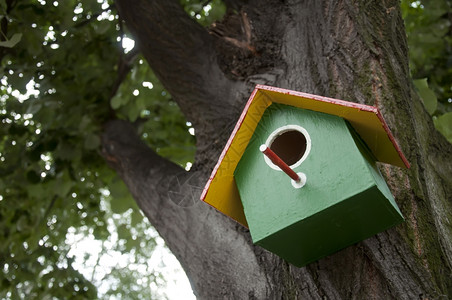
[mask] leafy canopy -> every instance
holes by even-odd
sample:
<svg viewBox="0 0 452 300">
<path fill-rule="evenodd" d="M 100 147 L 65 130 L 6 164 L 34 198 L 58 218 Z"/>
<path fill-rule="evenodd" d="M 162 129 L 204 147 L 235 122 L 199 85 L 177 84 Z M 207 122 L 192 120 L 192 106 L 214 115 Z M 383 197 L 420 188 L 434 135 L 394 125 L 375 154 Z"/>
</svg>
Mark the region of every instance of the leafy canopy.
<svg viewBox="0 0 452 300">
<path fill-rule="evenodd" d="M 401 4 L 408 38 L 411 74 L 413 78 L 416 86 L 428 112 L 433 116 L 434 123 L 437 129 L 452 143 L 452 27 L 452 2 L 445 0 L 431 0 L 427 1 L 413 0 L 403 0 Z"/>
<path fill-rule="evenodd" d="M 110 118 L 122 118 L 136 124 L 143 139 L 158 153 L 183 166 L 194 158 L 194 136 L 189 133 L 191 124 L 186 122 L 179 109 L 136 50 L 126 45 L 128 34 L 111 0 L 28 0 L 24 1 L 0 0 L 0 121 L 0 267 L 0 298 L 28 299 L 69 298 L 96 298 L 101 287 L 102 295 L 133 299 L 147 299 L 156 294 L 148 287 L 162 285 L 165 281 L 147 265 L 158 237 L 141 213 L 122 182 L 105 163 L 99 154 L 101 128 Z M 207 24 L 223 13 L 225 7 L 218 1 L 204 5 L 199 1 L 181 1 L 188 13 L 203 24 Z M 88 252 L 82 262 L 77 262 L 71 247 L 86 239 L 98 242 L 100 254 L 93 260 Z M 97 267 L 103 254 L 116 256 L 130 253 L 126 266 L 117 261 L 108 267 Z M 92 276 L 87 276 L 80 266 L 92 264 Z"/>
</svg>

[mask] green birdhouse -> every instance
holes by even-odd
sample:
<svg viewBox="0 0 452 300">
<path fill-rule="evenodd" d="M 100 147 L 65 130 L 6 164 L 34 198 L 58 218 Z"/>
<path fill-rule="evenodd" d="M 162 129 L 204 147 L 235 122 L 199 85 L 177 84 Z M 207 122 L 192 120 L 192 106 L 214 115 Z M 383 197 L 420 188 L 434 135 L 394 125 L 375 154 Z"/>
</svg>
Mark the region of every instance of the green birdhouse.
<svg viewBox="0 0 452 300">
<path fill-rule="evenodd" d="M 246 106 L 203 192 L 203 200 L 250 229 L 253 242 L 278 255 L 296 266 L 303 266 L 389 228 L 403 221 L 403 217 L 390 191 L 376 166 L 376 160 L 404 167 L 409 166 L 377 108 L 339 100 L 264 86 L 257 86 Z"/>
</svg>

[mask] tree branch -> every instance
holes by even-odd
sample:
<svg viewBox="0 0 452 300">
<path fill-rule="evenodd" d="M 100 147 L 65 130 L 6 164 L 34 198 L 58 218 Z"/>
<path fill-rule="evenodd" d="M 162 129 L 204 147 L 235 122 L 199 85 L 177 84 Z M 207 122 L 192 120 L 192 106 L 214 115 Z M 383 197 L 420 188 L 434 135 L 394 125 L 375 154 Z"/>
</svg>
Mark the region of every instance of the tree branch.
<svg viewBox="0 0 452 300">
<path fill-rule="evenodd" d="M 238 286 L 245 290 L 253 289 L 263 291 L 265 283 L 261 280 L 264 276 L 257 260 L 249 257 L 255 257 L 254 253 L 255 249 L 241 225 L 225 217 L 219 217 L 219 213 L 198 199 L 206 178 L 198 172 L 194 173 L 187 172 L 180 167 L 159 156 L 143 143 L 136 134 L 135 129 L 130 123 L 119 120 L 113 120 L 106 125 L 102 138 L 103 148 L 102 153 L 107 161 L 119 174 L 127 185 L 137 203 L 163 238 L 174 254 L 179 260 L 191 281 L 195 291 L 199 291 L 201 299 L 212 299 L 219 296 L 214 288 L 206 289 L 205 285 L 222 285 L 229 288 L 225 288 L 226 295 Z M 235 276 L 237 273 L 250 274 L 246 279 Z M 239 243 L 241 247 L 232 248 L 231 243 Z M 229 269 L 223 269 L 226 262 L 231 265 Z M 199 273 L 199 266 L 203 266 L 203 272 Z M 213 253 L 211 249 L 219 249 Z M 265 298 L 263 294 L 258 299 Z M 226 257 L 223 251 L 227 251 Z M 208 282 L 205 278 L 211 278 Z M 223 273 L 218 274 L 219 270 Z"/>
<path fill-rule="evenodd" d="M 139 51 L 137 48 L 133 48 L 129 53 L 120 55 L 118 61 L 118 68 L 117 77 L 112 87 L 111 93 L 110 94 L 110 98 L 112 98 L 117 92 L 122 83 L 125 79 L 132 68 L 133 63 L 134 61 L 137 57 L 139 53 Z"/>
<path fill-rule="evenodd" d="M 222 2 L 224 2 L 228 9 L 236 10 L 239 11 L 241 7 L 247 3 L 249 1 L 245 0 L 225 0 Z"/>
<path fill-rule="evenodd" d="M 151 67 L 161 82 L 174 98 L 189 121 L 193 123 L 196 130 L 198 139 L 214 133 L 211 124 L 220 122 L 231 113 L 231 104 L 235 104 L 235 90 L 242 89 L 243 85 L 239 83 L 233 83 L 225 77 L 218 66 L 212 38 L 205 29 L 188 16 L 177 1 L 158 0 L 154 1 L 137 0 L 133 1 L 117 0 L 116 4 L 121 15 L 136 40 L 138 46 Z"/>
</svg>

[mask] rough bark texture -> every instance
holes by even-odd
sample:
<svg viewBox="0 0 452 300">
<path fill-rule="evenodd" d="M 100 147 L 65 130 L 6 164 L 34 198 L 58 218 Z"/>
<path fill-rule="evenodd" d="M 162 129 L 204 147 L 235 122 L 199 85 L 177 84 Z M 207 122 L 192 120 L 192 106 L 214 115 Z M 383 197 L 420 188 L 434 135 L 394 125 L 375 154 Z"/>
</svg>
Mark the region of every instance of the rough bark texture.
<svg viewBox="0 0 452 300">
<path fill-rule="evenodd" d="M 275 1 L 269 0 L 225 1 L 239 13 L 229 15 L 217 27 L 215 34 L 210 34 L 187 16 L 176 1 L 117 0 L 116 5 L 126 25 L 133 34 L 145 58 L 196 129 L 198 150 L 192 171 L 188 172 L 160 157 L 140 141 L 131 125 L 121 121 L 113 121 L 106 125 L 103 141 L 104 157 L 125 181 L 137 202 L 185 269 L 198 299 L 446 299 L 452 294 L 452 203 L 452 148 L 433 127 L 432 122 L 413 90 L 409 75 L 406 39 L 398 1 L 355 1 L 347 0 Z M 292 266 L 276 256 L 252 244 L 247 230 L 198 200 L 199 195 L 249 94 L 257 83 L 265 84 L 378 106 L 412 166 L 409 171 L 386 165 L 380 167 L 406 219 L 405 223 L 302 268 Z"/>
</svg>

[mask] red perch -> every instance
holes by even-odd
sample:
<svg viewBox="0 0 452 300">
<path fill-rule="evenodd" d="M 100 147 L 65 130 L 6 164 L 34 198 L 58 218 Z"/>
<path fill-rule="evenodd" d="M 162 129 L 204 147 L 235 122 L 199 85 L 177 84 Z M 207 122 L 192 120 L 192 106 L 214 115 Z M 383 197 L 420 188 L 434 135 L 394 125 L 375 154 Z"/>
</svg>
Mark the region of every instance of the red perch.
<svg viewBox="0 0 452 300">
<path fill-rule="evenodd" d="M 298 183 L 301 179 L 279 156 L 268 147 L 264 144 L 259 147 L 261 152 L 265 155 L 276 165 L 283 171 L 291 178 Z"/>
</svg>

